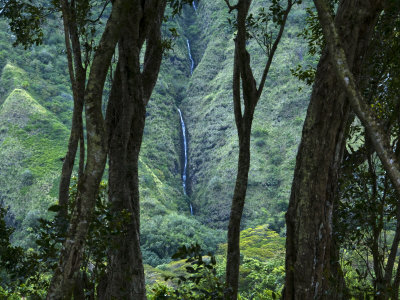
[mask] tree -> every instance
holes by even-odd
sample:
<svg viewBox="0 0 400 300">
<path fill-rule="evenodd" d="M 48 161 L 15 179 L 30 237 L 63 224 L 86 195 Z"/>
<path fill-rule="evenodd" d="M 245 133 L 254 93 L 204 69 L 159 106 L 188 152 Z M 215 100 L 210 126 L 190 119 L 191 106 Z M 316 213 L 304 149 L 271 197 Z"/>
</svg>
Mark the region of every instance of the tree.
<svg viewBox="0 0 400 300">
<path fill-rule="evenodd" d="M 247 18 L 252 0 L 239 0 L 235 5 L 231 5 L 229 0 L 225 0 L 231 13 L 235 9 L 237 13 L 236 18 L 237 34 L 235 38 L 235 47 L 233 77 L 233 97 L 235 118 L 239 141 L 239 155 L 238 168 L 234 193 L 232 203 L 228 231 L 228 243 L 226 273 L 226 284 L 232 290 L 230 294 L 230 299 L 236 299 L 238 294 L 239 269 L 240 261 L 240 250 L 239 246 L 240 238 L 240 224 L 245 201 L 248 179 L 248 174 L 250 166 L 250 140 L 252 123 L 255 109 L 262 93 L 275 52 L 282 36 L 288 15 L 295 1 L 289 0 L 285 11 L 280 5 L 279 1 L 273 1 L 270 9 L 271 15 L 264 14 L 260 21 L 267 23 L 272 15 L 280 30 L 274 40 L 267 32 L 264 36 L 270 48 L 266 48 L 268 57 L 258 88 L 250 64 L 250 55 L 246 49 L 246 42 L 249 38 L 247 27 L 248 22 Z M 242 102 L 244 105 L 244 112 L 242 112 Z"/>
<path fill-rule="evenodd" d="M 124 0 L 117 0 L 113 2 L 112 10 L 96 51 L 95 51 L 85 90 L 85 103 L 87 134 L 87 161 L 85 169 L 82 176 L 82 180 L 78 184 L 78 194 L 74 211 L 72 215 L 67 238 L 62 250 L 59 267 L 55 271 L 47 297 L 49 299 L 59 299 L 70 296 L 72 291 L 75 277 L 79 271 L 82 256 L 82 252 L 89 226 L 89 221 L 94 209 L 95 201 L 99 185 L 105 166 L 108 146 L 106 136 L 106 130 L 102 113 L 102 97 L 104 84 L 106 77 L 116 45 L 120 37 L 122 27 L 126 25 L 129 17 L 128 13 L 132 4 L 128 1 Z"/>
<path fill-rule="evenodd" d="M 90 53 L 86 54 L 85 58 L 82 57 L 82 49 L 79 32 L 82 32 L 82 28 L 88 25 L 87 12 L 89 5 L 82 9 L 75 1 L 61 0 L 60 3 L 63 20 L 66 52 L 68 61 L 68 68 L 72 89 L 74 102 L 71 129 L 67 152 L 64 159 L 59 187 L 59 204 L 61 207 L 61 214 L 65 216 L 68 209 L 69 190 L 71 177 L 74 165 L 79 142 L 80 151 L 79 170 L 78 169 L 79 179 L 83 175 L 85 155 L 85 148 L 82 116 L 83 110 L 85 91 L 86 74 L 89 62 Z M 86 49 L 87 52 L 91 50 Z"/>
<path fill-rule="evenodd" d="M 400 193 L 400 173 L 398 161 L 390 144 L 389 138 L 385 133 L 378 120 L 374 117 L 356 84 L 353 74 L 348 65 L 347 59 L 341 44 L 341 40 L 327 10 L 327 4 L 323 1 L 314 1 L 318 12 L 320 21 L 332 60 L 334 60 L 334 69 L 345 91 L 348 96 L 350 105 L 365 128 L 377 154 L 381 160 L 383 165 L 391 180 L 395 189 Z"/>
<path fill-rule="evenodd" d="M 78 173 L 81 178 L 84 169 L 85 151 L 85 147 L 82 116 L 83 111 L 86 76 L 87 70 L 90 64 L 95 28 L 105 9 L 110 2 L 109 0 L 102 4 L 102 9 L 100 15 L 96 20 L 92 20 L 93 11 L 96 4 L 91 0 L 80 1 L 54 0 L 49 3 L 44 3 L 39 1 L 33 2 L 28 2 L 16 0 L 9 0 L 4 3 L 1 13 L 9 19 L 11 29 L 15 34 L 17 38 L 15 44 L 21 44 L 26 48 L 34 44 L 38 45 L 42 43 L 43 37 L 43 30 L 42 26 L 48 16 L 61 11 L 62 16 L 65 41 L 65 50 L 68 62 L 68 68 L 74 101 L 72 119 L 71 129 L 67 152 L 64 158 L 59 187 L 59 202 L 62 208 L 60 212 L 62 215 L 66 216 L 68 210 L 67 206 L 69 195 L 69 189 L 71 176 L 74 166 L 78 145 L 79 143 L 80 151 L 79 168 Z"/>
<path fill-rule="evenodd" d="M 348 279 L 349 291 L 354 294 L 358 288 L 378 299 L 397 298 L 400 272 L 395 263 L 400 236 L 399 212 L 400 212 L 397 194 L 379 160 L 369 138 L 362 125 L 356 122 L 351 125 L 345 152 L 340 183 L 340 200 L 337 214 L 336 229 L 341 247 L 341 259 L 345 260 L 346 279 L 352 275 L 357 276 L 364 285 L 353 284 L 354 280 Z M 398 34 L 399 15 L 400 11 L 398 4 L 394 2 L 386 7 L 375 28 L 363 73 L 369 75 L 364 77 L 368 84 L 362 91 L 364 99 L 370 107 L 375 116 L 385 129 L 397 157 L 399 156 L 399 116 L 398 112 L 399 100 L 398 96 L 400 87 L 397 81 L 400 68 L 399 57 L 393 53 L 398 53 L 399 41 L 395 38 Z M 349 265 L 359 273 L 353 272 L 346 266 Z"/>
<path fill-rule="evenodd" d="M 60 266 L 55 272 L 48 296 L 50 299 L 70 296 L 72 292 L 73 282 L 78 273 L 84 244 L 101 177 L 103 173 L 106 160 L 107 148 L 105 130 L 101 107 L 104 83 L 120 32 L 122 26 L 128 18 L 126 11 L 129 6 L 129 1 L 113 1 L 113 8 L 98 46 L 94 55 L 86 85 L 86 70 L 91 56 L 88 52 L 90 47 L 86 48 L 86 58 L 82 58 L 80 40 L 84 28 L 89 21 L 90 1 L 81 1 L 77 3 L 73 1 L 53 1 L 47 4 L 11 0 L 5 2 L 2 13 L 10 19 L 10 25 L 17 37 L 17 42 L 22 44 L 26 47 L 33 43 L 40 44 L 43 36 L 41 25 L 44 21 L 47 13 L 61 10 L 63 16 L 67 57 L 70 76 L 74 98 L 74 109 L 71 136 L 67 155 L 64 162 L 60 187 L 60 204 L 62 208 L 61 214 L 66 216 L 69 184 L 76 153 L 78 141 L 81 140 L 81 155 L 79 173 L 81 179 L 78 184 L 78 191 L 77 202 L 69 228 L 67 241 L 63 250 Z M 87 162 L 85 170 L 83 172 L 84 154 L 82 119 L 82 111 L 84 101 L 86 110 L 87 140 L 88 145 Z"/>
<path fill-rule="evenodd" d="M 156 82 L 162 58 L 163 50 L 161 36 L 161 26 L 167 0 L 145 1 L 147 2 L 134 1 L 129 13 L 131 17 L 123 32 L 119 41 L 119 57 L 110 96 L 106 120 L 108 129 L 109 157 L 109 196 L 112 206 L 112 212 L 116 217 L 124 211 L 130 214 L 129 222 L 123 224 L 123 234 L 116 236 L 113 242 L 117 246 L 111 251 L 107 279 L 107 284 L 104 299 L 116 298 L 121 299 L 146 299 L 145 279 L 140 244 L 140 214 L 138 169 L 139 155 L 145 122 L 146 106 Z M 140 56 L 145 46 L 143 70 L 141 72 Z"/>
<path fill-rule="evenodd" d="M 83 49 L 87 51 L 82 58 L 81 39 L 86 31 L 85 25 L 95 21 L 89 20 L 91 1 L 78 2 L 63 0 L 52 2 L 52 8 L 61 10 L 63 17 L 67 57 L 74 98 L 74 115 L 68 152 L 64 161 L 59 198 L 62 215 L 66 215 L 69 184 L 79 139 L 81 150 L 77 199 L 68 232 L 67 246 L 63 248 L 60 266 L 56 271 L 50 289 L 48 298 L 58 298 L 62 295 L 69 297 L 73 289 L 73 278 L 77 276 L 88 227 L 94 207 L 93 196 L 104 169 L 107 153 L 110 158 L 110 184 L 109 195 L 114 216 L 127 213 L 131 216 L 130 221 L 123 224 L 123 234 L 116 237 L 114 242 L 121 246 L 111 250 L 107 282 L 101 297 L 145 298 L 144 274 L 140 248 L 139 227 L 140 221 L 139 206 L 138 159 L 143 134 L 146 106 L 156 82 L 165 44 L 161 39 L 161 26 L 167 1 L 121 1 L 113 2 L 113 8 L 99 45 L 96 49 L 92 63 L 90 59 L 91 43 L 85 43 Z M 41 42 L 41 31 L 40 27 L 43 16 L 40 12 L 43 7 L 12 0 L 11 19 L 15 21 L 15 28 L 25 45 Z M 117 41 L 119 46 L 118 63 L 113 83 L 105 121 L 101 113 L 101 99 L 104 82 Z M 82 170 L 85 156 L 81 116 L 84 99 L 86 108 L 86 119 L 88 139 L 88 153 L 86 169 Z M 185 1 L 170 1 L 174 14 L 178 13 Z M 86 72 L 89 63 L 91 66 L 88 82 L 85 88 Z M 144 51 L 144 64 L 142 72 L 140 59 Z M 30 26 L 26 25 L 30 19 L 26 16 L 37 22 Z M 109 2 L 107 0 L 102 10 L 101 15 Z M 21 14 L 22 7 L 25 14 Z"/>
<path fill-rule="evenodd" d="M 400 195 L 400 165 L 398 159 L 398 155 L 391 145 L 390 137 L 381 125 L 380 120 L 375 117 L 370 107 L 365 100 L 359 88 L 356 84 L 353 73 L 349 67 L 348 60 L 345 54 L 336 28 L 327 10 L 327 5 L 324 0 L 315 0 L 314 2 L 318 12 L 319 18 L 327 44 L 336 75 L 348 97 L 350 105 L 360 120 L 366 131 L 368 139 L 371 143 L 385 170 L 397 195 Z M 386 275 L 380 274 L 380 269 L 376 267 L 376 274 L 383 286 L 383 291 L 390 288 L 391 283 L 392 273 L 400 237 L 400 232 L 397 230 L 388 259 L 388 263 L 386 267 Z M 398 292 L 398 283 L 395 283 L 394 290 Z M 399 11 L 399 7 L 392 3 L 392 7 Z M 388 3 L 386 9 L 390 8 L 390 3 Z M 377 252 L 377 248 L 372 245 Z M 382 299 L 386 299 L 385 295 Z"/>
<path fill-rule="evenodd" d="M 338 181 L 350 111 L 348 100 L 341 83 L 334 71 L 334 64 L 330 59 L 331 52 L 325 48 L 318 65 L 312 93 L 302 134 L 301 142 L 297 156 L 289 206 L 286 216 L 287 231 L 286 250 L 286 276 L 284 294 L 284 299 L 340 299 L 345 298 L 345 289 L 338 258 L 337 247 L 333 233 L 333 212 L 338 193 Z M 359 75 L 374 27 L 383 8 L 383 1 L 340 1 L 335 18 L 335 25 L 339 30 L 345 56 L 353 73 Z"/>
</svg>

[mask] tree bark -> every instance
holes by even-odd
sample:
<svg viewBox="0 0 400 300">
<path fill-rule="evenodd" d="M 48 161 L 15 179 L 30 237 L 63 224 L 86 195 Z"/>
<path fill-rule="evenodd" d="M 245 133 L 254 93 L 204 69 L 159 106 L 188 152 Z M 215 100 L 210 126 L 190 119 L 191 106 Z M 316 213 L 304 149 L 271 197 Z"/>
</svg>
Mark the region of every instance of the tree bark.
<svg viewBox="0 0 400 300">
<path fill-rule="evenodd" d="M 59 204 L 61 208 L 60 214 L 66 218 L 68 210 L 69 190 L 71 176 L 73 169 L 79 141 L 82 140 L 83 134 L 83 124 L 82 119 L 84 95 L 85 89 L 86 71 L 82 65 L 81 50 L 77 29 L 76 22 L 75 8 L 70 5 L 67 0 L 62 0 L 60 1 L 63 18 L 63 22 L 68 66 L 74 101 L 71 129 L 68 145 L 68 149 L 63 163 L 59 187 Z M 80 167 L 84 162 L 84 156 L 80 155 Z M 80 147 L 82 152 L 84 148 L 81 143 Z M 79 168 L 81 176 L 81 167 Z"/>
<path fill-rule="evenodd" d="M 76 203 L 71 219 L 67 237 L 61 252 L 60 263 L 53 276 L 48 292 L 47 299 L 64 299 L 66 295 L 71 295 L 74 281 L 79 272 L 82 256 L 82 252 L 84 247 L 89 225 L 89 221 L 94 209 L 95 201 L 98 191 L 98 187 L 105 167 L 107 151 L 107 147 L 104 123 L 101 108 L 103 88 L 108 69 L 117 43 L 120 37 L 121 27 L 126 24 L 130 5 L 130 1 L 126 0 L 114 0 L 111 14 L 107 23 L 94 57 L 85 92 L 85 103 L 88 147 L 87 162 L 81 182 L 79 182 Z"/>
<path fill-rule="evenodd" d="M 114 246 L 111 250 L 107 279 L 107 287 L 103 299 L 146 299 L 146 295 L 144 271 L 140 246 L 140 214 L 138 164 L 145 122 L 146 107 L 157 79 L 162 57 L 161 34 L 161 25 L 166 4 L 166 0 L 158 0 L 144 2 L 136 1 L 132 10 L 132 17 L 119 43 L 119 60 L 112 88 L 107 116 L 107 124 L 110 129 L 109 150 L 109 198 L 112 204 L 112 212 L 116 219 L 124 212 L 129 213 L 129 220 L 123 224 L 120 234 L 113 241 Z M 146 48 L 143 71 L 140 71 L 140 52 L 146 39 Z"/>
<path fill-rule="evenodd" d="M 131 160 L 138 160 L 138 154 L 133 157 L 128 157 L 133 154 L 128 151 L 132 130 L 141 137 L 140 129 L 144 128 L 144 115 L 136 110 L 135 106 L 139 104 L 144 112 L 142 92 L 140 81 L 139 48 L 135 45 L 135 54 L 132 47 L 124 48 L 130 43 L 136 43 L 131 34 L 124 36 L 119 43 L 120 54 L 118 66 L 114 79 L 110 101 L 114 119 L 109 151 L 109 198 L 112 204 L 112 212 L 116 220 L 121 219 L 124 211 L 129 213 L 129 220 L 125 222 L 114 240 L 110 255 L 110 266 L 108 270 L 108 279 L 105 299 L 145 299 L 144 273 L 139 242 L 139 228 L 136 217 L 138 213 L 133 206 L 134 201 L 131 197 L 129 186 L 129 179 L 130 168 L 136 168 L 127 163 Z M 133 128 L 132 124 L 134 120 L 139 127 Z M 142 282 L 137 282 L 136 278 L 143 278 Z M 120 94 L 120 99 L 116 99 L 116 94 Z M 139 269 L 136 265 L 139 260 Z M 114 90 L 118 90 L 115 95 Z"/>
<path fill-rule="evenodd" d="M 332 276 L 340 273 L 335 269 L 340 265 L 335 261 L 330 261 L 333 256 L 332 231 L 333 206 L 338 194 L 338 185 L 339 169 L 341 164 L 345 139 L 345 130 L 350 110 L 347 99 L 335 74 L 334 67 L 325 49 L 318 65 L 314 86 L 303 130 L 301 143 L 298 151 L 288 211 L 286 215 L 287 232 L 286 247 L 286 275 L 283 299 L 342 299 L 346 297 L 343 292 L 337 290 L 337 285 L 343 280 Z M 359 74 L 367 47 L 378 16 L 382 9 L 382 1 L 371 0 L 359 1 L 344 0 L 340 2 L 335 21 L 336 26 L 340 29 L 340 33 L 347 59 L 354 73 Z"/>
</svg>

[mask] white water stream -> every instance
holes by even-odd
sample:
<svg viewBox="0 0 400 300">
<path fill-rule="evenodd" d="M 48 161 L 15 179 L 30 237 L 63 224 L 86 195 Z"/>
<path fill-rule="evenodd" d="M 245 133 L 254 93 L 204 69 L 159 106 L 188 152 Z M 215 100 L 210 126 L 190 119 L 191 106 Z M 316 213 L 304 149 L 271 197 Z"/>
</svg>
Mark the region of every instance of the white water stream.
<svg viewBox="0 0 400 300">
<path fill-rule="evenodd" d="M 190 44 L 188 39 L 187 38 L 187 43 L 188 53 L 191 63 L 190 73 L 191 75 L 193 74 L 194 66 L 194 62 L 191 52 Z"/>
<path fill-rule="evenodd" d="M 182 172 L 182 183 L 184 194 L 185 195 L 187 195 L 187 175 L 188 153 L 188 149 L 186 132 L 186 128 L 181 110 L 177 108 L 180 117 L 180 121 L 182 132 L 183 147 L 184 157 L 184 166 Z M 190 44 L 188 39 L 186 39 L 188 51 L 188 55 L 191 63 L 190 70 L 190 75 L 194 74 L 193 73 L 194 67 L 195 64 L 191 53 L 191 49 Z M 192 216 L 193 214 L 193 208 L 191 202 L 189 201 L 190 212 Z M 195 12 L 197 9 L 195 1 L 192 1 L 192 5 Z"/>
<path fill-rule="evenodd" d="M 180 116 L 180 120 L 182 131 L 184 159 L 184 166 L 182 172 L 182 183 L 184 194 L 187 195 L 187 171 L 188 157 L 188 153 L 187 148 L 188 150 L 187 143 L 186 128 L 181 111 L 178 107 L 177 111 L 178 110 Z M 191 203 L 189 201 L 190 211 L 191 215 L 193 215 L 193 208 Z"/>
</svg>

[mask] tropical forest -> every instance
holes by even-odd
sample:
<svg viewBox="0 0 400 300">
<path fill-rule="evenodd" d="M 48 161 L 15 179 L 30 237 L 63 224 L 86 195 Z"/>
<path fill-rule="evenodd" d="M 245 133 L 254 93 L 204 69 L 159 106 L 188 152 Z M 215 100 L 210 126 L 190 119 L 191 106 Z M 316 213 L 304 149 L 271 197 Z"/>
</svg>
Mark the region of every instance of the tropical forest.
<svg viewBox="0 0 400 300">
<path fill-rule="evenodd" d="M 400 0 L 0 0 L 0 299 L 196 300 L 340 300 L 400 300 Z"/>
</svg>

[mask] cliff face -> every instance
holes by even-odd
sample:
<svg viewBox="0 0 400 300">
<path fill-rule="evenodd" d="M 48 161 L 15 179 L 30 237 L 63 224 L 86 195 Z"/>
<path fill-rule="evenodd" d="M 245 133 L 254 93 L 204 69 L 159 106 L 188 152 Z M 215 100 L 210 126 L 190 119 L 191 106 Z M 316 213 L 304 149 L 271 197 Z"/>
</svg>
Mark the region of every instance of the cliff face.
<svg viewBox="0 0 400 300">
<path fill-rule="evenodd" d="M 233 114 L 231 83 L 232 75 L 234 30 L 228 22 L 229 14 L 224 1 L 199 1 L 196 7 L 185 7 L 181 17 L 170 20 L 162 28 L 167 36 L 169 29 L 175 27 L 180 36 L 173 40 L 174 48 L 165 54 L 157 85 L 148 106 L 145 131 L 140 160 L 140 188 L 142 199 L 142 241 L 145 260 L 153 265 L 164 263 L 180 243 L 201 242 L 207 250 L 212 250 L 225 239 L 225 230 L 229 216 L 231 198 L 235 181 L 238 149 L 236 129 Z M 0 111 L 1 134 L 0 153 L 12 150 L 14 154 L 0 155 L 0 172 L 6 176 L 0 181 L 0 189 L 3 205 L 10 206 L 10 218 L 21 232 L 38 216 L 46 215 L 46 207 L 56 200 L 58 175 L 61 169 L 61 158 L 65 155 L 72 102 L 64 55 L 60 53 L 63 48 L 62 32 L 48 28 L 44 45 L 27 50 L 11 48 L 13 39 L 5 23 L 0 21 L 0 66 L 3 70 L 0 82 L 0 101 L 3 105 Z M 306 47 L 298 36 L 304 22 L 304 7 L 296 7 L 292 13 L 282 42 L 279 46 L 264 92 L 256 110 L 252 138 L 252 160 L 243 226 L 248 227 L 268 223 L 270 228 L 279 232 L 284 230 L 284 214 L 289 196 L 292 174 L 309 92 L 289 71 L 306 58 Z M 182 179 L 184 156 L 182 132 L 178 108 L 180 108 L 186 125 L 188 145 L 188 169 L 187 196 L 183 192 Z M 255 74 L 261 75 L 266 56 L 253 40 L 249 44 Z M 11 155 L 22 155 L 22 159 L 15 158 L 13 173 L 3 162 Z M 6 107 L 16 113 L 17 124 L 11 129 L 7 119 L 11 114 Z M 7 189 L 14 178 L 17 186 L 28 180 L 29 185 L 17 190 Z M 33 204 L 37 212 L 32 216 L 23 208 Z M 266 3 L 254 0 L 254 11 Z M 33 193 L 42 186 L 47 186 L 45 193 Z M 194 215 L 189 214 L 192 203 Z M 14 101 L 17 96 L 24 101 Z M 53 20 L 56 26 L 59 20 Z"/>
</svg>

